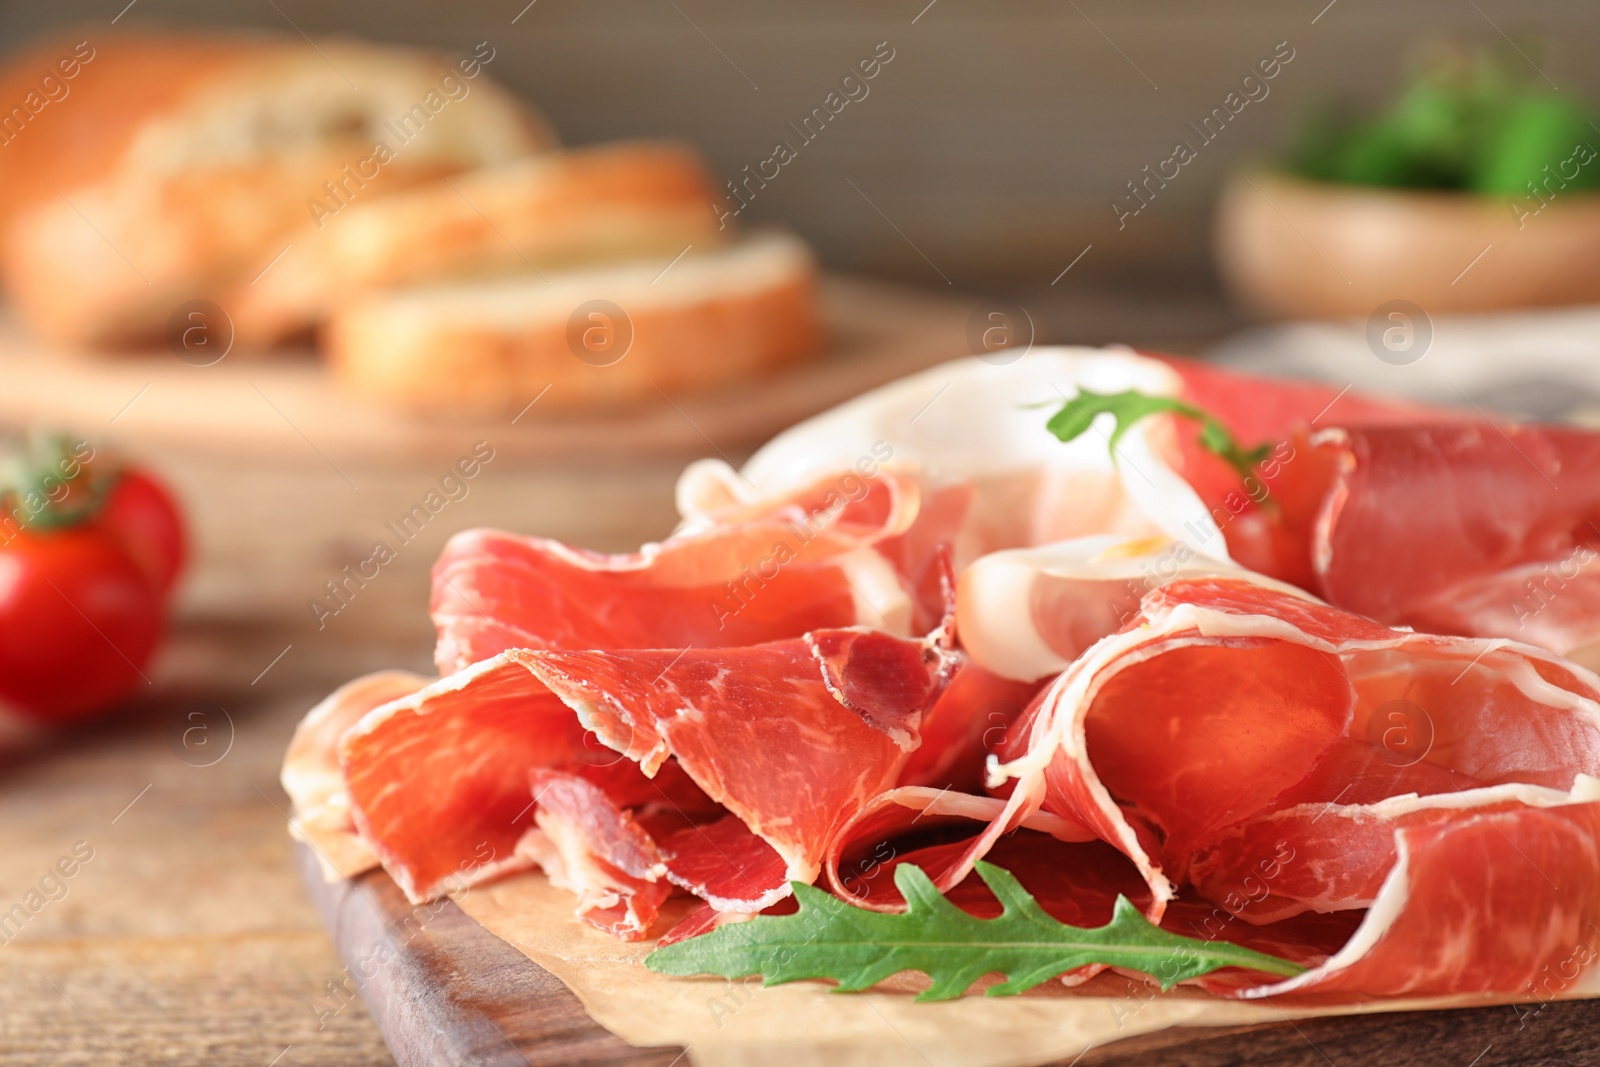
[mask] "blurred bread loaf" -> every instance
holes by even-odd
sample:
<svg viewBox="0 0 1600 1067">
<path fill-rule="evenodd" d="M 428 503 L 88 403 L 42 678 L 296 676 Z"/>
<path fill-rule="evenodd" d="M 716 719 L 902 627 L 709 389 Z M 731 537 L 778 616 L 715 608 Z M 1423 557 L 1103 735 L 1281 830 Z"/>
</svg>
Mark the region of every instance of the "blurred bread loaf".
<svg viewBox="0 0 1600 1067">
<path fill-rule="evenodd" d="M 275 342 L 310 327 L 362 292 L 432 282 L 558 270 L 607 260 L 669 259 L 688 246 L 707 252 L 722 241 L 710 204 L 717 194 L 700 155 L 685 146 L 658 142 L 623 142 L 550 153 L 461 174 L 381 198 L 353 203 L 335 218 L 317 219 L 292 234 L 283 261 L 224 300 L 243 344 Z"/>
<path fill-rule="evenodd" d="M 720 197 L 703 158 L 689 146 L 635 140 L 559 152 L 543 118 L 489 80 L 496 50 L 487 42 L 457 57 L 345 40 L 174 34 L 108 34 L 37 45 L 0 70 L 0 132 L 0 269 L 14 309 L 34 333 L 56 343 L 105 347 L 156 342 L 179 306 L 200 298 L 222 305 L 241 350 L 274 345 L 314 331 L 335 376 L 349 389 L 396 406 L 459 416 L 516 410 L 547 388 L 546 408 L 610 407 L 723 384 L 811 356 L 819 345 L 815 266 L 803 242 L 771 233 L 731 244 L 712 206 Z"/>
<path fill-rule="evenodd" d="M 0 79 L 0 267 L 14 307 L 34 332 L 62 343 L 113 344 L 159 336 L 172 309 L 188 299 L 220 296 L 266 269 L 295 231 L 317 218 L 422 182 L 517 159 L 548 148 L 555 139 L 538 114 L 490 81 L 494 50 L 488 43 L 459 57 L 344 40 L 128 33 L 49 41 L 9 60 Z"/>
<path fill-rule="evenodd" d="M 792 236 L 768 232 L 705 255 L 696 248 L 674 263 L 668 256 L 541 276 L 537 274 L 373 293 L 332 316 L 323 332 L 324 346 L 337 379 L 350 390 L 407 408 L 436 412 L 485 414 L 517 411 L 538 395 L 544 408 L 576 408 L 612 405 L 711 387 L 790 363 L 814 353 L 819 341 L 815 268 L 806 245 Z"/>
</svg>

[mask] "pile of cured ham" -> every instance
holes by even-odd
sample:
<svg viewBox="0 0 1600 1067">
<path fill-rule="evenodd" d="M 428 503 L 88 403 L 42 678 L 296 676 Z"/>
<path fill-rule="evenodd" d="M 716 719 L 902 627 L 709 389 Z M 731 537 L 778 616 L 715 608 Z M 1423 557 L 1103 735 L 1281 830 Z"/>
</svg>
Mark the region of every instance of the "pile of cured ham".
<svg viewBox="0 0 1600 1067">
<path fill-rule="evenodd" d="M 863 908 L 901 909 L 892 869 L 912 861 L 957 901 L 983 896 L 972 865 L 985 858 L 1011 871 L 1053 916 L 1082 925 L 1105 921 L 1119 892 L 1168 930 L 1247 945 L 1309 968 L 1290 980 L 1225 969 L 1198 981 L 1216 994 L 1379 996 L 1481 992 L 1543 996 L 1580 991 L 1600 929 L 1600 680 L 1592 671 L 1600 641 L 1600 433 L 1506 422 L 1113 350 L 1039 348 L 1003 365 L 972 358 L 939 366 L 865 395 L 779 435 L 741 469 L 701 460 L 680 478 L 678 530 L 633 554 L 607 555 L 495 530 L 454 536 L 432 573 L 439 679 L 389 672 L 351 681 L 307 715 L 285 760 L 297 831 L 339 875 L 381 865 L 415 902 L 530 867 L 572 892 L 577 917 L 619 938 L 680 940 L 791 903 L 791 880 L 816 884 Z M 1156 412 L 1119 428 L 1108 412 L 1066 443 L 1045 428 L 1052 414 L 1080 396 L 1178 397 L 1254 447 L 1247 472 L 1218 458 L 1189 416 Z M 696 909 L 667 908 L 671 895 L 698 897 Z"/>
</svg>

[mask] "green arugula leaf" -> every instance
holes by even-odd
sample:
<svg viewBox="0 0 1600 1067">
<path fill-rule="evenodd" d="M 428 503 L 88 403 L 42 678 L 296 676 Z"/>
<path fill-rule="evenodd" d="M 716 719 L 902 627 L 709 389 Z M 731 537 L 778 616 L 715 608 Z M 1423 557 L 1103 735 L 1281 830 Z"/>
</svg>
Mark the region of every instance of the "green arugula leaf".
<svg viewBox="0 0 1600 1067">
<path fill-rule="evenodd" d="M 709 974 L 731 979 L 760 974 L 766 986 L 813 978 L 834 979 L 840 992 L 862 991 L 901 971 L 922 971 L 933 984 L 915 999 L 927 1001 L 955 998 L 988 973 L 1002 973 L 1009 979 L 988 989 L 988 995 L 1015 995 L 1079 966 L 1097 963 L 1140 971 L 1154 976 L 1165 990 L 1182 980 L 1227 967 L 1240 967 L 1288 977 L 1305 970 L 1294 963 L 1225 942 L 1211 942 L 1166 932 L 1148 922 L 1133 904 L 1119 895 L 1111 921 L 1100 928 L 1076 928 L 1052 918 L 1008 871 L 981 861 L 976 870 L 1004 907 L 1001 915 L 991 919 L 974 918 L 943 897 L 920 868 L 902 863 L 895 871 L 895 883 L 909 905 L 902 914 L 880 913 L 857 908 L 815 887 L 792 882 L 800 909 L 792 915 L 759 917 L 656 950 L 644 961 L 651 970 L 678 976 Z"/>
<path fill-rule="evenodd" d="M 1047 429 L 1064 442 L 1070 442 L 1085 433 L 1100 414 L 1111 413 L 1117 423 L 1108 441 L 1114 460 L 1118 443 L 1135 422 L 1152 414 L 1168 412 L 1199 421 L 1202 425 L 1198 439 L 1202 447 L 1226 461 L 1243 478 L 1251 477 L 1254 467 L 1270 454 L 1271 446 L 1264 444 L 1252 449 L 1244 449 L 1224 423 L 1200 408 L 1175 398 L 1150 395 L 1131 390 L 1114 394 L 1100 394 L 1084 390 L 1065 403 L 1047 424 Z"/>
</svg>

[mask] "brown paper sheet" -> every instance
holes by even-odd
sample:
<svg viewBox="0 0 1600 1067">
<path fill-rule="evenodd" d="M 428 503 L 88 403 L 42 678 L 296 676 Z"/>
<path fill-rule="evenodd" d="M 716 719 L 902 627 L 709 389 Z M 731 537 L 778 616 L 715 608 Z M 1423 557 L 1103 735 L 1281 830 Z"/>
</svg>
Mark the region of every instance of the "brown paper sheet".
<svg viewBox="0 0 1600 1067">
<path fill-rule="evenodd" d="M 781 1062 L 785 1067 L 1025 1067 L 1074 1058 L 1088 1048 L 1175 1026 L 1230 1026 L 1280 1022 L 1287 1018 L 1481 1005 L 1515 998 L 1418 1000 L 1326 1007 L 1293 1007 L 1223 1000 L 1184 988 L 1160 995 L 1110 973 L 1072 991 L 1053 983 L 1021 997 L 991 998 L 971 995 L 949 1002 L 916 1005 L 908 993 L 833 994 L 826 983 L 802 982 L 767 988 L 757 980 L 685 979 L 656 974 L 642 965 L 653 944 L 620 942 L 574 919 L 572 894 L 551 886 L 542 874 L 532 873 L 473 888 L 457 900 L 465 912 L 571 987 L 596 1021 L 635 1046 L 684 1045 L 694 1067 L 753 1067 Z"/>
</svg>

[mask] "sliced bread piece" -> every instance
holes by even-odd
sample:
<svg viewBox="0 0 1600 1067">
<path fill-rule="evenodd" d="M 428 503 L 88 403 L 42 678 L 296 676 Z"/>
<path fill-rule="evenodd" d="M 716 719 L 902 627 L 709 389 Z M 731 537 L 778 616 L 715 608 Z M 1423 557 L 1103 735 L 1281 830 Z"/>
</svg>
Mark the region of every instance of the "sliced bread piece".
<svg viewBox="0 0 1600 1067">
<path fill-rule="evenodd" d="M 375 200 L 353 203 L 335 217 L 323 218 L 294 234 L 281 261 L 221 303 L 232 315 L 240 344 L 272 343 L 315 324 L 352 297 L 365 291 L 474 277 L 546 271 L 608 260 L 671 258 L 688 245 L 708 251 L 722 240 L 711 205 L 716 193 L 702 156 L 686 145 L 640 141 L 553 152 L 444 179 Z"/>
<path fill-rule="evenodd" d="M 674 263 L 665 258 L 555 273 L 373 293 L 334 315 L 321 332 L 336 380 L 352 391 L 409 409 L 456 414 L 514 413 L 538 396 L 544 408 L 575 409 L 623 405 L 723 384 L 800 360 L 817 351 L 820 333 L 814 264 L 805 243 L 790 235 L 766 232 L 711 254 L 687 254 Z"/>
</svg>

